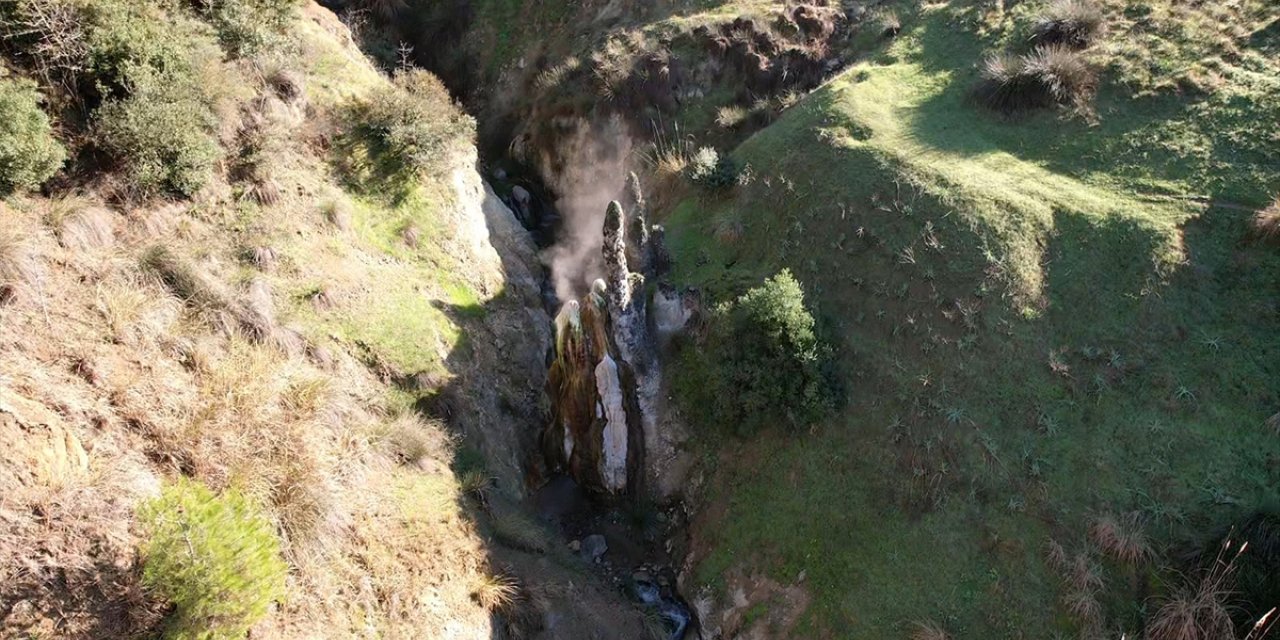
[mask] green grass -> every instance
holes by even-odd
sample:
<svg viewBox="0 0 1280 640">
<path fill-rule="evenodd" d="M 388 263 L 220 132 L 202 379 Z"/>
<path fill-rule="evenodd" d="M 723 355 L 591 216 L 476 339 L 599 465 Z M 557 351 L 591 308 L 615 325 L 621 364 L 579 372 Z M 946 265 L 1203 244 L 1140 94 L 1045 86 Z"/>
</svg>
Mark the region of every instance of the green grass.
<svg viewBox="0 0 1280 640">
<path fill-rule="evenodd" d="M 1242 131 L 1273 109 L 1267 83 L 1229 87 L 1223 95 L 1179 96 L 1165 92 L 1138 98 L 1111 82 L 1098 95 L 1096 123 L 1047 112 L 1011 122 L 986 114 L 967 99 L 983 52 L 1008 45 L 1012 28 L 957 4 L 903 17 L 907 29 L 896 43 L 819 90 L 739 148 L 735 156 L 751 165 L 756 181 L 730 198 L 685 201 L 667 220 L 680 279 L 723 301 L 786 266 L 792 269 L 842 351 L 850 402 L 843 414 L 809 435 L 703 445 L 719 465 L 709 499 L 728 508 L 697 526 L 711 550 L 698 569 L 700 580 L 717 585 L 729 568 L 744 562 L 786 581 L 805 571 L 813 601 L 798 635 L 855 638 L 905 638 L 910 620 L 932 617 L 960 638 L 1041 638 L 1075 630 L 1060 604 L 1060 581 L 1043 559 L 1049 537 L 1080 550 L 1092 512 L 1142 510 L 1161 545 L 1195 538 L 1278 493 L 1280 446 L 1262 424 L 1280 405 L 1280 325 L 1274 309 L 1280 254 L 1245 242 L 1247 211 L 1201 204 L 1192 195 L 1255 206 L 1280 184 L 1280 167 L 1269 165 Z M 1133 633 L 1139 627 L 1139 604 L 1123 571 L 1109 566 L 1104 601 L 1109 620 Z M 741 242 L 725 246 L 713 239 L 713 220 L 735 216 L 747 229 Z M 1224 95 L 1236 95 L 1238 109 L 1215 108 Z"/>
</svg>

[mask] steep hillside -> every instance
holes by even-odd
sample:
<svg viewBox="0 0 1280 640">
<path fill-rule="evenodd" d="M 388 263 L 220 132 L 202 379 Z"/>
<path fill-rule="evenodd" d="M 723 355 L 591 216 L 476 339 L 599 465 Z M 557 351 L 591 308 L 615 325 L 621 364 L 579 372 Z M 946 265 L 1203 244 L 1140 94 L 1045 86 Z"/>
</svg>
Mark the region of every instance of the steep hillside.
<svg viewBox="0 0 1280 640">
<path fill-rule="evenodd" d="M 702 196 L 682 202 L 669 222 L 680 277 L 722 299 L 788 266 L 800 279 L 842 354 L 849 402 L 839 417 L 800 435 L 777 433 L 708 449 L 719 470 L 695 534 L 697 580 L 724 590 L 759 583 L 765 615 L 731 606 L 725 624 L 767 629 L 793 623 L 795 636 L 906 637 L 916 621 L 932 620 L 958 638 L 1140 633 L 1190 570 L 1184 555 L 1254 513 L 1274 509 L 1280 449 L 1271 417 L 1280 407 L 1276 345 L 1279 254 L 1256 235 L 1252 219 L 1279 188 L 1274 17 L 1259 2 L 1217 9 L 1112 2 L 1105 8 L 1110 34 L 1086 53 L 1103 80 L 1086 113 L 1039 112 L 1009 118 L 990 113 L 972 98 L 984 54 L 1019 46 L 1044 4 L 1024 3 L 1009 11 L 952 2 L 904 13 L 899 38 L 805 99 L 733 153 L 751 172 L 752 182 L 728 197 Z M 1140 562 L 1118 559 L 1106 531 L 1124 521 L 1143 541 Z M 780 585 L 794 584 L 811 598 L 800 613 Z M 1238 601 L 1256 618 L 1275 603 Z"/>
<path fill-rule="evenodd" d="M 196 637 L 251 637 L 577 638 L 606 628 L 605 637 L 641 637 L 645 623 L 640 613 L 594 579 L 515 503 L 525 494 L 526 457 L 541 425 L 549 322 L 540 302 L 541 271 L 528 235 L 477 174 L 473 123 L 426 73 L 402 71 L 393 78 L 371 65 L 333 13 L 312 3 L 23 0 L 0 4 L 4 40 L 0 140 L 0 407 L 0 636 L 17 638 Z"/>
<path fill-rule="evenodd" d="M 620 192 L 623 170 L 582 174 L 575 161 L 641 168 L 673 251 L 675 284 L 697 289 L 707 312 L 671 368 L 706 479 L 705 492 L 692 491 L 693 541 L 684 592 L 701 594 L 703 629 L 714 637 L 1218 637 L 1240 635 L 1274 604 L 1274 554 L 1262 523 L 1274 522 L 1277 478 L 1277 254 L 1273 245 L 1276 193 L 1280 191 L 1276 15 L 1267 2 L 890 2 L 519 3 L 407 3 L 402 35 L 479 113 L 487 149 L 535 167 L 572 219 L 586 181 L 593 191 Z M 833 416 L 797 432 L 778 425 L 744 437 L 741 421 L 723 425 L 724 383 L 716 377 L 732 302 L 786 268 L 798 279 L 829 343 L 844 404 Z M 1214 593 L 1213 550 L 1233 525 L 1254 543 L 1232 566 L 1237 594 Z M 1203 635 L 1173 636 L 1166 626 L 1176 611 L 1194 610 Z M 1206 621 L 1234 615 L 1235 634 Z M 601 126 L 617 115 L 627 127 Z"/>
</svg>

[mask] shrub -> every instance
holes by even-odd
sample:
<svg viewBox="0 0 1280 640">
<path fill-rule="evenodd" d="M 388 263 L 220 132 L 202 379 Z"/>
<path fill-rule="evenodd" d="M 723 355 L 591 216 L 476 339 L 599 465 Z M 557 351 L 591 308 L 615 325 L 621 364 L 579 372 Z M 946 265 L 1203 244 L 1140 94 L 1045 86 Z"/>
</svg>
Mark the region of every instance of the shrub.
<svg viewBox="0 0 1280 640">
<path fill-rule="evenodd" d="M 170 82 L 180 81 L 194 87 L 193 40 L 203 35 L 191 21 L 168 15 L 163 10 L 163 4 L 146 0 L 98 0 L 84 4 L 84 21 L 88 26 L 86 68 L 100 98 L 121 97 L 131 94 L 138 85 L 145 85 L 160 75 Z"/>
<path fill-rule="evenodd" d="M 120 162 L 130 179 L 131 186 L 143 196 L 163 191 L 186 196 L 195 194 L 207 183 L 220 156 L 220 149 L 215 134 L 217 119 L 205 96 L 194 87 L 170 75 L 135 75 L 133 90 L 128 97 L 108 101 L 95 114 L 95 138 L 98 146 Z"/>
<path fill-rule="evenodd" d="M 448 166 L 450 157 L 460 146 L 474 140 L 475 122 L 454 104 L 443 84 L 434 76 L 425 71 L 415 69 L 399 72 L 390 86 L 380 90 L 367 102 L 356 106 L 352 114 L 351 143 L 364 147 L 372 177 L 383 180 L 402 180 L 437 172 Z"/>
<path fill-rule="evenodd" d="M 690 179 L 694 184 L 709 190 L 717 191 L 726 189 L 738 184 L 743 171 L 739 166 L 730 156 L 720 154 L 712 147 L 703 147 L 691 158 L 688 168 Z"/>
<path fill-rule="evenodd" d="M 985 105 L 996 111 L 1009 114 L 1056 105 L 1071 105 L 1082 107 L 1092 93 L 1095 85 L 1095 73 L 1080 53 L 1060 45 L 1045 45 L 1021 56 L 1009 53 L 994 55 L 987 58 L 982 71 L 982 81 L 978 89 L 978 95 Z"/>
<path fill-rule="evenodd" d="M 0 77 L 0 195 L 36 187 L 52 176 L 62 165 L 66 157 L 65 149 L 53 136 L 49 119 L 40 107 L 40 96 L 33 82 Z"/>
<path fill-rule="evenodd" d="M 1062 45 L 1080 50 L 1091 45 L 1103 32 L 1105 25 L 1103 12 L 1100 6 L 1091 0 L 1053 0 L 1045 12 L 1038 17 L 1033 25 L 1031 39 L 1039 45 Z"/>
<path fill-rule="evenodd" d="M 773 424 L 782 424 L 794 429 L 807 427 L 823 417 L 833 406 L 833 393 L 824 371 L 829 354 L 827 348 L 817 337 L 814 318 L 806 307 L 802 290 L 790 272 L 785 270 L 731 303 L 722 305 L 715 310 L 708 342 L 708 373 L 711 378 L 708 388 L 716 422 L 732 427 L 739 434 L 746 435 Z"/>
<path fill-rule="evenodd" d="M 222 639 L 243 638 L 250 627 L 266 614 L 271 603 L 283 597 L 286 567 L 281 559 L 279 540 L 269 521 L 243 496 L 233 490 L 217 495 L 196 481 L 183 479 L 165 488 L 159 497 L 142 504 L 138 516 L 148 535 L 142 549 L 144 561 L 143 581 L 146 586 L 176 606 L 164 637 L 172 639 Z"/>
<path fill-rule="evenodd" d="M 198 13 L 214 27 L 223 46 L 229 53 L 238 56 L 252 54 L 265 48 L 278 39 L 292 19 L 299 4 L 298 0 L 195 0 L 194 4 Z"/>
</svg>

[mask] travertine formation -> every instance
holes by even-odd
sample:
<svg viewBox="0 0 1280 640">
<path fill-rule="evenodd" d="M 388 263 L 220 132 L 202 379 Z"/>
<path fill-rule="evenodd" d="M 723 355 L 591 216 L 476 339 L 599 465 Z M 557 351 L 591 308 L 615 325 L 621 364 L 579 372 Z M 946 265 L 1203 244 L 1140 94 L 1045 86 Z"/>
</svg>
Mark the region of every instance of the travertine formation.
<svg viewBox="0 0 1280 640">
<path fill-rule="evenodd" d="M 603 227 L 603 258 L 606 268 L 605 277 L 595 283 L 585 300 L 567 302 L 557 318 L 557 353 L 549 375 L 554 415 L 548 442 L 555 442 L 560 464 L 581 483 L 615 494 L 634 487 L 642 472 L 651 481 L 656 473 L 645 453 L 661 446 L 659 430 L 661 381 L 657 347 L 646 312 L 645 276 L 631 271 L 628 255 L 649 257 L 651 250 L 646 233 L 628 244 L 627 227 L 644 226 L 643 198 L 634 175 L 629 182 L 630 199 L 640 208 L 630 219 L 619 202 L 609 203 Z"/>
</svg>

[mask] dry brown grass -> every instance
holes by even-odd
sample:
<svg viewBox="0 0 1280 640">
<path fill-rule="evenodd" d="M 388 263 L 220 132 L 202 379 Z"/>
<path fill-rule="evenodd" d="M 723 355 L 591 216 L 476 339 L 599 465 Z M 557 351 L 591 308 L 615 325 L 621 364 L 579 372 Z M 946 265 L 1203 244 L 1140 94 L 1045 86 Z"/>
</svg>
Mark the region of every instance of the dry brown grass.
<svg viewBox="0 0 1280 640">
<path fill-rule="evenodd" d="M 392 459 L 407 466 L 421 466 L 430 460 L 445 461 L 451 458 L 454 444 L 441 423 L 424 421 L 417 413 L 402 412 L 387 419 L 375 422 L 369 437 L 374 446 Z"/>
<path fill-rule="evenodd" d="M 473 580 L 472 596 L 480 606 L 492 612 L 504 611 L 510 609 L 518 600 L 520 592 L 519 586 L 512 577 L 501 574 L 478 573 Z"/>
<path fill-rule="evenodd" d="M 322 207 L 321 211 L 325 220 L 336 229 L 343 233 L 347 233 L 351 231 L 353 223 L 353 207 L 348 199 L 341 197 L 336 197 L 326 202 Z"/>
<path fill-rule="evenodd" d="M 1092 521 L 1089 530 L 1091 540 L 1103 553 L 1124 564 L 1135 565 L 1144 562 L 1152 557 L 1153 552 L 1146 534 L 1140 514 L 1135 512 L 1120 516 L 1105 514 L 1097 517 Z"/>
<path fill-rule="evenodd" d="M 1101 589 L 1104 583 L 1100 569 L 1087 553 L 1081 552 L 1076 555 L 1069 565 L 1066 577 L 1066 581 L 1070 588 L 1076 591 L 1087 592 L 1093 592 Z"/>
<path fill-rule="evenodd" d="M 1229 540 L 1224 543 L 1211 566 L 1200 574 L 1198 578 L 1189 578 L 1184 585 L 1163 603 L 1149 622 L 1147 639 L 1152 640 L 1219 640 L 1236 637 L 1234 624 L 1228 603 L 1231 593 L 1236 560 L 1245 549 Z"/>
<path fill-rule="evenodd" d="M 467 636 L 489 635 L 490 614 L 473 599 L 473 587 L 488 576 L 484 544 L 462 507 L 460 484 L 447 469 L 453 446 L 442 425 L 406 415 L 389 418 L 385 398 L 395 392 L 349 354 L 344 341 L 329 341 L 328 370 L 314 368 L 283 343 L 302 343 L 301 333 L 287 325 L 295 299 L 282 294 L 305 289 L 308 268 L 363 275 L 375 252 L 330 234 L 317 234 L 316 201 L 337 202 L 336 227 L 352 229 L 353 205 L 323 171 L 301 171 L 299 148 L 310 142 L 285 138 L 289 172 L 268 174 L 283 189 L 280 198 L 249 192 L 265 208 L 247 230 L 235 214 L 246 209 L 229 187 L 206 190 L 195 203 L 150 203 L 116 211 L 93 207 L 97 194 L 48 202 L 36 194 L 12 207 L 0 202 L 0 283 L 14 295 L 0 322 L 0 380 L 0 502 L 0 602 L 30 601 L 43 618 L 28 634 L 6 617 L 0 637 L 152 637 L 163 608 L 152 608 L 137 584 L 134 507 L 177 474 L 193 476 L 216 488 L 238 487 L 262 503 L 282 534 L 290 567 L 289 595 L 265 623 L 261 637 L 422 637 L 423 630 L 461 630 Z M 298 117 L 302 87 L 312 86 L 319 101 L 325 90 L 311 78 L 271 78 L 270 116 Z M 11 389 L 46 407 L 40 419 L 8 420 Z M 240 284 L 246 261 L 269 273 Z M 361 280 L 336 278 L 344 293 Z M 338 247 L 322 256 L 307 251 L 321 245 Z M 247 253 L 269 238 L 275 248 Z M 281 256 L 316 260 L 296 266 Z M 308 37 L 329 37 L 313 28 Z"/>
<path fill-rule="evenodd" d="M 1069 560 L 1066 550 L 1061 544 L 1054 540 L 1050 539 L 1046 545 L 1046 559 L 1050 567 L 1057 571 L 1063 572 L 1067 569 Z"/>
<path fill-rule="evenodd" d="M 951 636 L 936 623 L 929 620 L 919 621 L 912 624 L 912 630 L 910 636 L 910 640 L 951 640 Z"/>
<path fill-rule="evenodd" d="M 28 231 L 20 227 L 18 221 L 0 220 L 0 305 L 11 304 L 40 299 L 43 295 L 44 268 L 32 242 Z"/>
<path fill-rule="evenodd" d="M 1258 212 L 1253 218 L 1251 223 L 1252 233 L 1258 240 L 1274 244 L 1280 243 L 1280 197 L 1271 205 Z"/>
<path fill-rule="evenodd" d="M 722 216 L 715 221 L 713 232 L 714 236 L 718 242 L 727 245 L 735 245 L 743 239 L 745 232 L 745 228 L 741 221 L 734 217 L 726 216 Z"/>
</svg>

